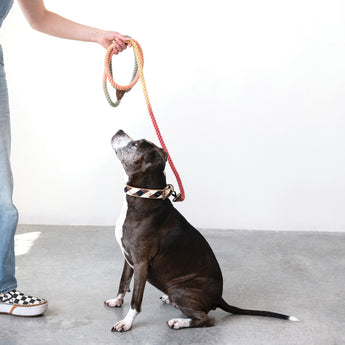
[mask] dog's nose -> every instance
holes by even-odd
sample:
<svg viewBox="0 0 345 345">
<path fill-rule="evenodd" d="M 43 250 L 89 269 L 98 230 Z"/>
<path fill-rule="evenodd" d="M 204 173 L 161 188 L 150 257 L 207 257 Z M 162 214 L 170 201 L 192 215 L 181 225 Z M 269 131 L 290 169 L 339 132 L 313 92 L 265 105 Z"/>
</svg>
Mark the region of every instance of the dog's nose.
<svg viewBox="0 0 345 345">
<path fill-rule="evenodd" d="M 122 136 L 127 134 L 121 129 L 114 135 L 117 136 Z"/>
</svg>

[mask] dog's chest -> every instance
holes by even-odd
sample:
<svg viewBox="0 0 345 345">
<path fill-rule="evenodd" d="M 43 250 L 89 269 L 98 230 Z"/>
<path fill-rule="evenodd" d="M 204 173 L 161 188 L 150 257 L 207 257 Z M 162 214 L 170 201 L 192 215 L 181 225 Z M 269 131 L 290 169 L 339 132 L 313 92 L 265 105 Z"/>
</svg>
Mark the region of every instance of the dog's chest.
<svg viewBox="0 0 345 345">
<path fill-rule="evenodd" d="M 120 247 L 124 257 L 129 265 L 132 267 L 133 267 L 131 263 L 129 262 L 126 256 L 128 256 L 128 254 L 123 246 L 122 240 L 123 236 L 123 227 L 126 217 L 128 208 L 126 198 L 124 201 L 120 215 L 117 220 L 115 228 L 115 236 L 118 243 Z"/>
</svg>

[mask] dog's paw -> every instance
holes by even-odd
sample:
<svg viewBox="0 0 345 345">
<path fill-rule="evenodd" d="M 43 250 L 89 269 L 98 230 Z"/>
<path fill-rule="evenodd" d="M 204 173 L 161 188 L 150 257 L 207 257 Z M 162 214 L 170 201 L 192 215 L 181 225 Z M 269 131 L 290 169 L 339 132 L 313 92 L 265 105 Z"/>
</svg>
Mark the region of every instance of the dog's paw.
<svg viewBox="0 0 345 345">
<path fill-rule="evenodd" d="M 167 322 L 167 325 L 171 328 L 176 330 L 178 329 L 190 327 L 190 325 L 191 319 L 186 319 L 178 318 L 176 319 L 172 319 Z"/>
<path fill-rule="evenodd" d="M 122 297 L 118 297 L 114 299 L 111 299 L 104 301 L 104 304 L 108 306 L 113 308 L 117 307 L 121 307 L 124 301 L 123 301 Z"/>
<path fill-rule="evenodd" d="M 122 332 L 130 330 L 132 326 L 132 323 L 125 319 L 122 320 L 116 323 L 115 324 L 112 329 L 111 331 L 114 332 Z"/>
<path fill-rule="evenodd" d="M 170 304 L 169 298 L 168 295 L 162 295 L 160 298 L 162 302 L 166 304 Z"/>
<path fill-rule="evenodd" d="M 135 309 L 130 308 L 125 318 L 114 325 L 112 329 L 112 332 L 122 332 L 127 331 L 131 329 L 135 318 L 138 313 Z"/>
</svg>

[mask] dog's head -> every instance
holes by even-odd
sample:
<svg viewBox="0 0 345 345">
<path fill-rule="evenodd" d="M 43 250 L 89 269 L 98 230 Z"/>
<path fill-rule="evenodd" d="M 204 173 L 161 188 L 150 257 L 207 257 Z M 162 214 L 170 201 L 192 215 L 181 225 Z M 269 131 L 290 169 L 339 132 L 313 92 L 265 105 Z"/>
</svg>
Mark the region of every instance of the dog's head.
<svg viewBox="0 0 345 345">
<path fill-rule="evenodd" d="M 132 176 L 139 173 L 144 174 L 155 171 L 164 171 L 164 170 L 168 155 L 163 149 L 144 139 L 138 140 L 132 140 L 124 131 L 120 130 L 112 137 L 112 145 L 118 158 L 121 162 L 128 176 Z"/>
</svg>

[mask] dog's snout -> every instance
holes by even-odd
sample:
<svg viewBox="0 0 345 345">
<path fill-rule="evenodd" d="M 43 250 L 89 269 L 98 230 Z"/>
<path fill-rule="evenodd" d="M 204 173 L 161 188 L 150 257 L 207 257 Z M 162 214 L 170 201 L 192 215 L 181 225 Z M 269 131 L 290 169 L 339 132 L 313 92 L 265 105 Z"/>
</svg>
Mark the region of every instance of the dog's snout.
<svg viewBox="0 0 345 345">
<path fill-rule="evenodd" d="M 126 135 L 126 133 L 122 130 L 120 130 L 122 129 L 118 130 L 112 138 L 111 142 L 113 143 L 114 142 L 117 140 L 118 140 L 122 137 Z"/>
<path fill-rule="evenodd" d="M 112 138 L 111 142 L 113 147 L 115 150 L 116 151 L 122 148 L 132 141 L 132 140 L 123 130 L 119 130 Z"/>
</svg>

